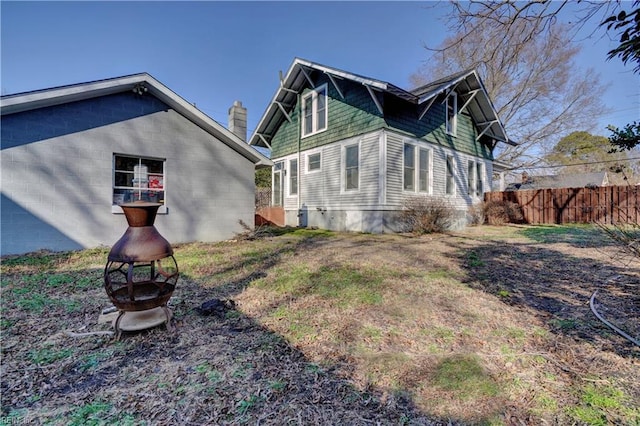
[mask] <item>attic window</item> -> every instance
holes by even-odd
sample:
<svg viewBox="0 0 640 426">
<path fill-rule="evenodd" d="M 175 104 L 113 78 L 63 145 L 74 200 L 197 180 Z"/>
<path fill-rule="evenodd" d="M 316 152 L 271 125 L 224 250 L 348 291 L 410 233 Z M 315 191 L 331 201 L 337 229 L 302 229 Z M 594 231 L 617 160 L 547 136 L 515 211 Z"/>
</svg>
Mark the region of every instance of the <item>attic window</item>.
<svg viewBox="0 0 640 426">
<path fill-rule="evenodd" d="M 457 96 L 456 92 L 452 92 L 446 99 L 446 133 L 456 137 L 457 127 L 457 117 L 458 111 L 457 100 Z"/>
<path fill-rule="evenodd" d="M 327 86 L 326 84 L 309 93 L 302 98 L 302 136 L 305 137 L 321 132 L 327 129 Z"/>
</svg>

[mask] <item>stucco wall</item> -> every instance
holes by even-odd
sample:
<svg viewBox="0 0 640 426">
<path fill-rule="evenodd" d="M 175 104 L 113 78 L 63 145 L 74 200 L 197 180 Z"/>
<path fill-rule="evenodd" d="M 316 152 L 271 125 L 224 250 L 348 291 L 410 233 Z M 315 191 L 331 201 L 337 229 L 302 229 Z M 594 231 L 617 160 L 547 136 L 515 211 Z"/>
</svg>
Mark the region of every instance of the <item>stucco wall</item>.
<svg viewBox="0 0 640 426">
<path fill-rule="evenodd" d="M 232 237 L 243 230 L 239 219 L 252 226 L 254 219 L 254 164 L 149 94 L 141 97 L 128 92 L 84 101 L 3 116 L 1 126 L 2 151 L 0 155 L 1 175 L 1 255 L 21 253 L 42 249 L 65 250 L 112 245 L 126 229 L 126 220 L 122 214 L 112 212 L 113 153 L 165 159 L 165 201 L 168 212 L 157 216 L 156 226 L 162 235 L 173 244 L 192 241 L 216 241 Z"/>
</svg>

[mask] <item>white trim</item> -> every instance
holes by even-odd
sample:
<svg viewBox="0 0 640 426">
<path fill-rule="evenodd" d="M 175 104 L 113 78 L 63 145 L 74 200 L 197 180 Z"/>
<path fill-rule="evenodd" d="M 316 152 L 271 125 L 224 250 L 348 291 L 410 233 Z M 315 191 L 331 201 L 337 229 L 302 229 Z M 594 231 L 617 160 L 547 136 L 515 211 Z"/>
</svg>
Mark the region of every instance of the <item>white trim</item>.
<svg viewBox="0 0 640 426">
<path fill-rule="evenodd" d="M 403 151 L 401 168 L 402 170 L 402 192 L 406 194 L 412 194 L 433 195 L 433 147 L 427 142 L 407 138 L 403 140 Z M 404 146 L 406 145 L 410 145 L 414 147 L 413 157 L 414 161 L 413 184 L 413 189 L 405 189 L 405 184 L 404 180 L 405 176 L 404 171 L 405 165 Z M 420 190 L 420 157 L 421 151 L 427 152 L 427 190 Z"/>
<path fill-rule="evenodd" d="M 378 202 L 380 204 L 385 204 L 387 196 L 386 180 L 388 167 L 387 166 L 387 135 L 384 129 L 380 132 L 379 139 L 379 157 L 378 180 L 379 191 Z"/>
<path fill-rule="evenodd" d="M 458 101 L 458 97 L 456 91 L 451 91 L 445 99 L 445 130 L 447 134 L 453 136 L 457 136 L 457 126 L 458 106 L 457 108 Z M 450 124 L 449 113 L 449 100 L 453 98 L 453 111 L 454 111 L 452 119 Z"/>
<path fill-rule="evenodd" d="M 362 168 L 361 149 L 361 139 L 355 140 L 355 142 L 351 140 L 341 143 L 341 171 L 340 194 L 355 193 L 360 192 L 361 188 L 361 172 Z M 357 188 L 353 188 L 347 189 L 346 186 L 347 182 L 346 175 L 346 154 L 347 148 L 354 147 L 352 146 L 357 146 L 358 150 L 358 181 Z"/>
<path fill-rule="evenodd" d="M 326 131 L 328 128 L 328 86 L 326 83 L 309 92 L 301 97 L 301 139 Z M 324 91 L 324 128 L 318 129 L 317 113 L 319 92 Z M 306 117 L 306 100 L 311 96 L 311 105 L 312 109 L 311 114 L 311 132 L 305 133 L 306 126 L 307 122 Z"/>
<path fill-rule="evenodd" d="M 300 165 L 297 157 L 291 157 L 287 159 L 287 168 L 289 171 L 289 175 L 287 178 L 287 196 L 291 198 L 298 197 L 300 188 Z M 295 194 L 291 192 L 291 180 L 293 175 L 291 171 L 291 164 L 292 160 L 296 162 L 296 192 Z"/>
<path fill-rule="evenodd" d="M 322 170 L 323 160 L 322 149 L 312 149 L 314 150 L 306 151 L 304 152 L 305 164 L 305 174 L 311 174 L 320 173 Z M 318 169 L 310 170 L 309 167 L 309 157 L 314 155 L 319 155 L 320 157 L 320 166 Z"/>
<path fill-rule="evenodd" d="M 445 191 L 444 196 L 447 197 L 455 197 L 457 193 L 457 185 L 456 181 L 457 167 L 455 156 L 446 152 L 445 153 L 445 165 L 444 169 L 445 175 L 445 188 L 444 186 Z M 447 192 L 447 182 L 449 177 L 447 171 L 449 161 L 447 160 L 451 157 L 451 163 L 452 171 L 451 169 L 452 183 L 453 187 L 451 193 Z"/>
</svg>

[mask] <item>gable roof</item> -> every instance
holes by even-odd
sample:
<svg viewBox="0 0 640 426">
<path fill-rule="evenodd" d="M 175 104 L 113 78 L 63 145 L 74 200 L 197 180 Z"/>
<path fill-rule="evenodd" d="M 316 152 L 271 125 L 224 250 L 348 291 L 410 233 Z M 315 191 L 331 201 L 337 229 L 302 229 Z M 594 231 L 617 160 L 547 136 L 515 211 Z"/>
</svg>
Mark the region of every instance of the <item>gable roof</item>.
<svg viewBox="0 0 640 426">
<path fill-rule="evenodd" d="M 0 99 L 0 115 L 7 115 L 21 112 L 109 95 L 128 91 L 141 90 L 154 96 L 222 142 L 257 165 L 271 166 L 273 162 L 243 141 L 230 131 L 198 109 L 147 73 L 139 73 L 120 77 L 21 93 L 3 96 Z"/>
<path fill-rule="evenodd" d="M 480 136 L 485 135 L 495 140 L 514 145 L 513 141 L 509 140 L 476 70 L 470 70 L 459 73 L 418 88 L 412 91 L 407 91 L 387 82 L 337 69 L 299 58 L 295 58 L 285 76 L 281 77 L 280 86 L 265 111 L 249 141 L 251 145 L 270 148 L 270 141 L 279 127 L 284 122 L 295 105 L 297 96 L 309 85 L 314 86 L 311 76 L 311 71 L 315 70 L 326 74 L 339 93 L 341 92 L 336 80 L 348 80 L 365 86 L 381 111 L 382 107 L 374 95 L 374 91 L 384 92 L 414 104 L 421 108 L 420 119 L 424 116 L 439 95 L 456 89 L 463 97 L 461 110 L 467 108 L 477 126 L 480 126 Z"/>
<path fill-rule="evenodd" d="M 526 182 L 509 184 L 504 191 L 512 191 L 538 189 L 567 188 L 579 188 L 604 186 L 608 184 L 608 176 L 606 171 L 601 172 L 581 173 L 541 176 L 528 176 Z"/>
</svg>

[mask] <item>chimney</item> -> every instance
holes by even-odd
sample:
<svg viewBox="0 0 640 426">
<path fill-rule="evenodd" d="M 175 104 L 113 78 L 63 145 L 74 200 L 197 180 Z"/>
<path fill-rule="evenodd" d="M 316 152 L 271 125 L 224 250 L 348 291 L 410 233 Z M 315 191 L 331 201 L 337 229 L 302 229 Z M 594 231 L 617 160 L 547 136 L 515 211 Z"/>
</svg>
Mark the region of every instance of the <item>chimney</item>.
<svg viewBox="0 0 640 426">
<path fill-rule="evenodd" d="M 527 172 L 525 170 L 522 174 L 522 183 L 525 184 L 529 182 L 529 176 Z"/>
<path fill-rule="evenodd" d="M 243 107 L 241 101 L 234 101 L 233 106 L 229 109 L 228 116 L 228 129 L 237 136 L 243 141 L 246 142 L 247 136 L 247 109 Z"/>
</svg>

